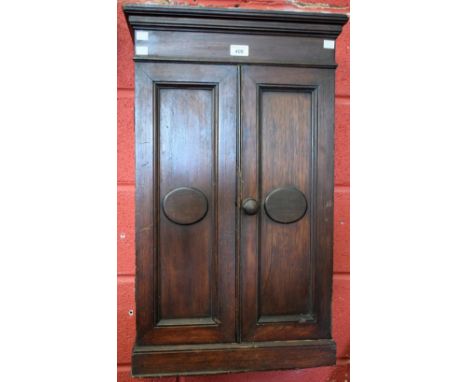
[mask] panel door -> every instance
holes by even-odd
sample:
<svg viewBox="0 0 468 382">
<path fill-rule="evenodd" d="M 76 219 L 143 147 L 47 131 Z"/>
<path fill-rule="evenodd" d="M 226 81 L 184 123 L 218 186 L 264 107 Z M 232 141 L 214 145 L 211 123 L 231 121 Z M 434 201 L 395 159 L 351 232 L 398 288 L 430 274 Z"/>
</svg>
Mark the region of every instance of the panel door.
<svg viewBox="0 0 468 382">
<path fill-rule="evenodd" d="M 244 66 L 242 70 L 241 91 L 241 116 L 242 134 L 241 141 L 242 195 L 244 211 L 240 214 L 241 234 L 240 240 L 241 278 L 241 324 L 243 341 L 295 340 L 321 338 L 330 338 L 330 309 L 332 265 L 333 173 L 333 129 L 334 75 L 333 70 L 302 68 Z"/>
<path fill-rule="evenodd" d="M 235 341 L 235 266 L 237 87 L 238 69 L 234 66 L 151 63 L 137 62 L 135 67 L 136 79 L 136 217 L 137 271 L 136 284 L 137 344 L 185 344 Z"/>
</svg>

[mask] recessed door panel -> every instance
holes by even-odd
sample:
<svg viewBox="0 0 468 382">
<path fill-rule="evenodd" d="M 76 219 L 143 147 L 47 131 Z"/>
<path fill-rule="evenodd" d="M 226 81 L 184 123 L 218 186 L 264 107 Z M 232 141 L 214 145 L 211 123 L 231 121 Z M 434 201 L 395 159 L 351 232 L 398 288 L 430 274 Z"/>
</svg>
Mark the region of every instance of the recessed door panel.
<svg viewBox="0 0 468 382">
<path fill-rule="evenodd" d="M 311 189 L 312 136 L 313 130 L 312 119 L 314 94 L 312 89 L 297 89 L 286 87 L 259 87 L 259 154 L 260 170 L 259 194 L 261 200 L 283 188 L 294 188 L 298 194 L 306 195 L 305 199 L 310 205 Z M 310 318 L 312 313 L 311 277 L 311 232 L 310 209 L 309 207 L 299 220 L 273 219 L 274 213 L 267 214 L 266 207 L 260 211 L 260 223 L 258 256 L 259 276 L 258 305 L 259 322 L 300 320 L 306 317 Z M 292 195 L 286 193 L 283 199 L 279 196 L 278 204 L 286 203 Z"/>
<path fill-rule="evenodd" d="M 332 86 L 333 74 L 329 71 L 298 68 L 282 68 L 245 66 L 242 70 L 242 161 L 242 198 L 252 198 L 258 201 L 260 207 L 256 215 L 241 214 L 242 324 L 242 339 L 249 341 L 287 340 L 321 338 L 329 336 L 330 308 L 325 296 L 330 295 L 331 279 L 321 271 L 331 264 L 331 247 L 318 239 L 317 233 L 331 222 L 332 195 L 323 191 L 323 187 L 334 180 L 329 177 L 331 165 L 322 154 L 331 139 L 325 130 L 332 121 L 326 118 L 320 110 L 321 104 L 333 99 Z"/>
<path fill-rule="evenodd" d="M 159 143 L 159 199 L 164 213 L 159 213 L 159 253 L 160 271 L 158 275 L 160 294 L 156 314 L 156 326 L 161 325 L 208 322 L 215 323 L 212 308 L 212 304 L 216 309 L 215 284 L 209 275 L 216 252 L 215 222 L 216 210 L 216 172 L 214 167 L 216 147 L 216 128 L 214 111 L 215 87 L 178 85 L 157 86 L 157 95 Z M 197 201 L 199 196 L 201 206 L 193 213 L 190 209 Z M 207 208 L 211 213 L 207 214 Z"/>
<path fill-rule="evenodd" d="M 137 298 L 138 344 L 179 344 L 233 341 L 235 337 L 235 232 L 237 106 L 237 68 L 229 66 L 137 63 L 136 70 L 138 101 L 136 118 L 137 172 L 137 237 L 139 253 L 137 257 Z"/>
</svg>

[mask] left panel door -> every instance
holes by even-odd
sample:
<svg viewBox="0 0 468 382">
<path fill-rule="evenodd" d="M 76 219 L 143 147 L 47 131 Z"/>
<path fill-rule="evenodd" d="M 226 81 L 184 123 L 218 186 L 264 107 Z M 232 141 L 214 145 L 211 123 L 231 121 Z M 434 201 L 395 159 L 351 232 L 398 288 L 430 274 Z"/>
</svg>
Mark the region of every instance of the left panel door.
<svg viewBox="0 0 468 382">
<path fill-rule="evenodd" d="M 235 341 L 235 263 L 237 95 L 238 67 L 223 65 L 202 65 L 137 62 L 135 66 L 136 86 L 135 92 L 136 198 L 136 291 L 137 345 L 187 344 Z"/>
</svg>

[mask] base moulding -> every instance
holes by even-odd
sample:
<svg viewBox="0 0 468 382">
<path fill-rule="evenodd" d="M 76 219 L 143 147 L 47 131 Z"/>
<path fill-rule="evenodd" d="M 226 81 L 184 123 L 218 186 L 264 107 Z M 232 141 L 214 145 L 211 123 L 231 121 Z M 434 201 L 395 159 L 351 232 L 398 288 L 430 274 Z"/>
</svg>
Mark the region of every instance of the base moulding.
<svg viewBox="0 0 468 382">
<path fill-rule="evenodd" d="M 336 361 L 336 345 L 334 340 L 312 340 L 269 342 L 232 343 L 192 345 L 135 346 L 132 355 L 132 376 L 137 377 L 147 377 L 185 375 L 219 374 L 234 372 L 306 368 L 335 365 Z"/>
</svg>

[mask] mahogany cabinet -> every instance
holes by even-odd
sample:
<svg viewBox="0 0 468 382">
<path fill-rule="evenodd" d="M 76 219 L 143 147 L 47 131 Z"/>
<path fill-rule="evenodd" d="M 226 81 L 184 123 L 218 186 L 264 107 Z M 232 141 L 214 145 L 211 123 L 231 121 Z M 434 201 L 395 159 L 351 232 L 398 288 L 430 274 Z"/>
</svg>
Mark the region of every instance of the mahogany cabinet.
<svg viewBox="0 0 468 382">
<path fill-rule="evenodd" d="M 335 41 L 347 19 L 347 15 L 194 8 L 170 8 L 138 4 L 123 6 L 135 43 L 136 238 L 136 311 L 137 333 L 132 358 L 133 376 L 152 376 L 219 373 L 255 370 L 301 368 L 335 364 L 336 355 L 331 330 L 333 195 Z"/>
</svg>

